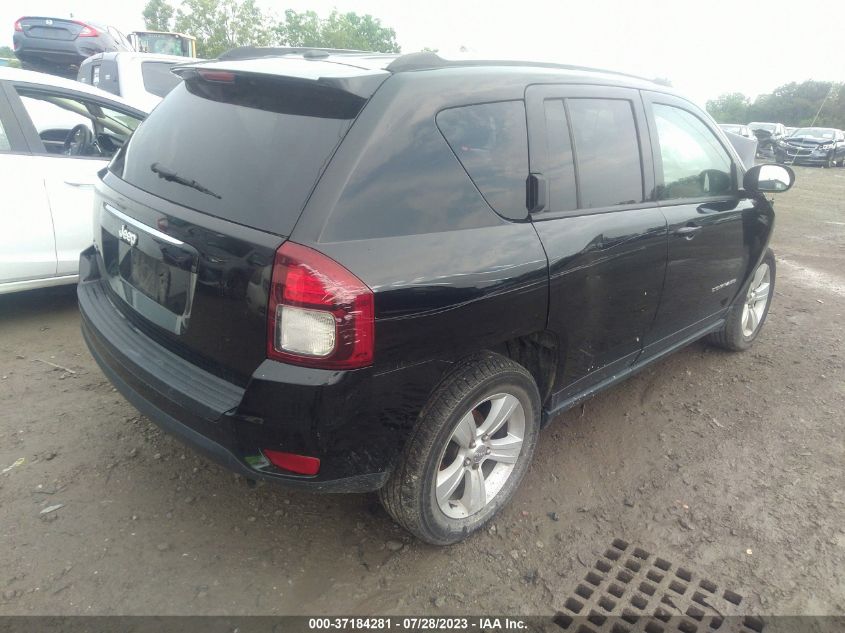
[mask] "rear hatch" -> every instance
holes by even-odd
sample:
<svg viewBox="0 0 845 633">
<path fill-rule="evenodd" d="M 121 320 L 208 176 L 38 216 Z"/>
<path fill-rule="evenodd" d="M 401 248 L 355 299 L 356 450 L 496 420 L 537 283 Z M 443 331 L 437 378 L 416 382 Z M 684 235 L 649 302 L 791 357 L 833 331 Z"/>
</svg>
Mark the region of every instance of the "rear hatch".
<svg viewBox="0 0 845 633">
<path fill-rule="evenodd" d="M 349 69 L 334 70 L 328 62 L 307 62 L 299 58 L 295 64 L 275 59 L 276 74 L 256 72 L 245 62 L 203 64 L 178 70 L 184 79 L 138 128 L 125 148 L 115 158 L 97 189 L 95 242 L 101 258 L 101 269 L 114 302 L 129 320 L 158 342 L 209 371 L 242 385 L 266 356 L 266 314 L 274 252 L 290 234 L 312 190 L 334 152 L 369 96 L 388 74 L 359 70 L 361 81 L 323 75 L 328 71 L 349 75 Z"/>
<path fill-rule="evenodd" d="M 19 20 L 23 32 L 29 37 L 38 39 L 59 40 L 71 41 L 76 39 L 85 27 L 85 25 L 72 20 L 56 18 L 34 17 L 24 17 Z"/>
</svg>

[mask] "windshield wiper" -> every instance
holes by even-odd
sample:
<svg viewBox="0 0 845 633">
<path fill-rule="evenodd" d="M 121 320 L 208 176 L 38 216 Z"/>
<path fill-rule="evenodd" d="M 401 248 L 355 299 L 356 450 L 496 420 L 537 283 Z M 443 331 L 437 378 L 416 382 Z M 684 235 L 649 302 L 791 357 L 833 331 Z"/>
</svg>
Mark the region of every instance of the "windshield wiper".
<svg viewBox="0 0 845 633">
<path fill-rule="evenodd" d="M 194 189 L 200 192 L 214 197 L 218 199 L 222 199 L 222 197 L 196 181 L 179 175 L 175 172 L 155 162 L 150 165 L 150 169 L 161 178 L 167 181 L 183 185 Z"/>
</svg>

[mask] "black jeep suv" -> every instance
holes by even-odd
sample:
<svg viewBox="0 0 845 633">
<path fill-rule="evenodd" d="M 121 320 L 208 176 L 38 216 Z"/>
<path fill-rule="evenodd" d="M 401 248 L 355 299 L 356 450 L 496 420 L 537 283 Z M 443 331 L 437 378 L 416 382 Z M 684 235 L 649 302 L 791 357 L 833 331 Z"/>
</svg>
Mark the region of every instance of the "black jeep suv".
<svg viewBox="0 0 845 633">
<path fill-rule="evenodd" d="M 531 460 L 541 426 L 567 408 L 702 336 L 727 349 L 745 350 L 759 334 L 773 294 L 776 264 L 768 246 L 775 215 L 761 192 L 787 190 L 795 177 L 787 166 L 765 165 L 746 171 L 713 119 L 666 88 L 628 76 L 564 66 L 500 62 L 448 62 L 430 53 L 400 56 L 283 49 L 237 51 L 219 60 L 176 67 L 183 80 L 158 106 L 109 165 L 96 185 L 94 245 L 82 254 L 78 293 L 86 342 L 103 370 L 122 394 L 154 422 L 242 475 L 327 492 L 380 491 L 382 502 L 399 523 L 427 542 L 445 544 L 459 540 L 488 521 L 513 495 Z"/>
</svg>

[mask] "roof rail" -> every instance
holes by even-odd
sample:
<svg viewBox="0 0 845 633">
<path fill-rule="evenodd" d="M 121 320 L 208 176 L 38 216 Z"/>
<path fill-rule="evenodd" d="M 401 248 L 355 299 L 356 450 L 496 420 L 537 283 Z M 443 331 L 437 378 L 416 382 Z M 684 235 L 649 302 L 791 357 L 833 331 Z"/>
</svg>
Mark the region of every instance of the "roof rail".
<svg viewBox="0 0 845 633">
<path fill-rule="evenodd" d="M 397 72 L 421 70 L 429 70 L 441 68 L 477 66 L 499 66 L 546 67 L 559 69 L 602 73 L 627 77 L 645 81 L 652 82 L 652 79 L 632 74 L 610 70 L 584 66 L 547 62 L 516 60 L 496 60 L 492 59 L 480 60 L 469 59 L 463 60 L 449 60 L 441 58 L 438 54 L 431 52 L 418 52 L 401 55 L 388 65 L 385 69 L 391 72 Z"/>
<path fill-rule="evenodd" d="M 371 51 L 309 47 L 269 47 L 241 46 L 227 51 L 218 56 L 217 60 L 238 60 L 288 55 L 301 55 L 306 58 L 322 58 L 331 55 L 345 55 L 378 54 Z"/>
</svg>

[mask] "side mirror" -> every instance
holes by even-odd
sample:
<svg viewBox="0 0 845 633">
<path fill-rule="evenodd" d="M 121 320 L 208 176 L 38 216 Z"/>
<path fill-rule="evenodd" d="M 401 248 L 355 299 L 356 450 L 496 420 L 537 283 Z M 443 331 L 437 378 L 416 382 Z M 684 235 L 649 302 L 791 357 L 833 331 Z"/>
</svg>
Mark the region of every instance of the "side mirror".
<svg viewBox="0 0 845 633">
<path fill-rule="evenodd" d="M 761 164 L 753 167 L 746 172 L 743 179 L 743 186 L 745 190 L 753 192 L 779 193 L 784 192 L 791 188 L 795 181 L 795 175 L 793 170 L 789 166 L 778 164 Z"/>
</svg>

